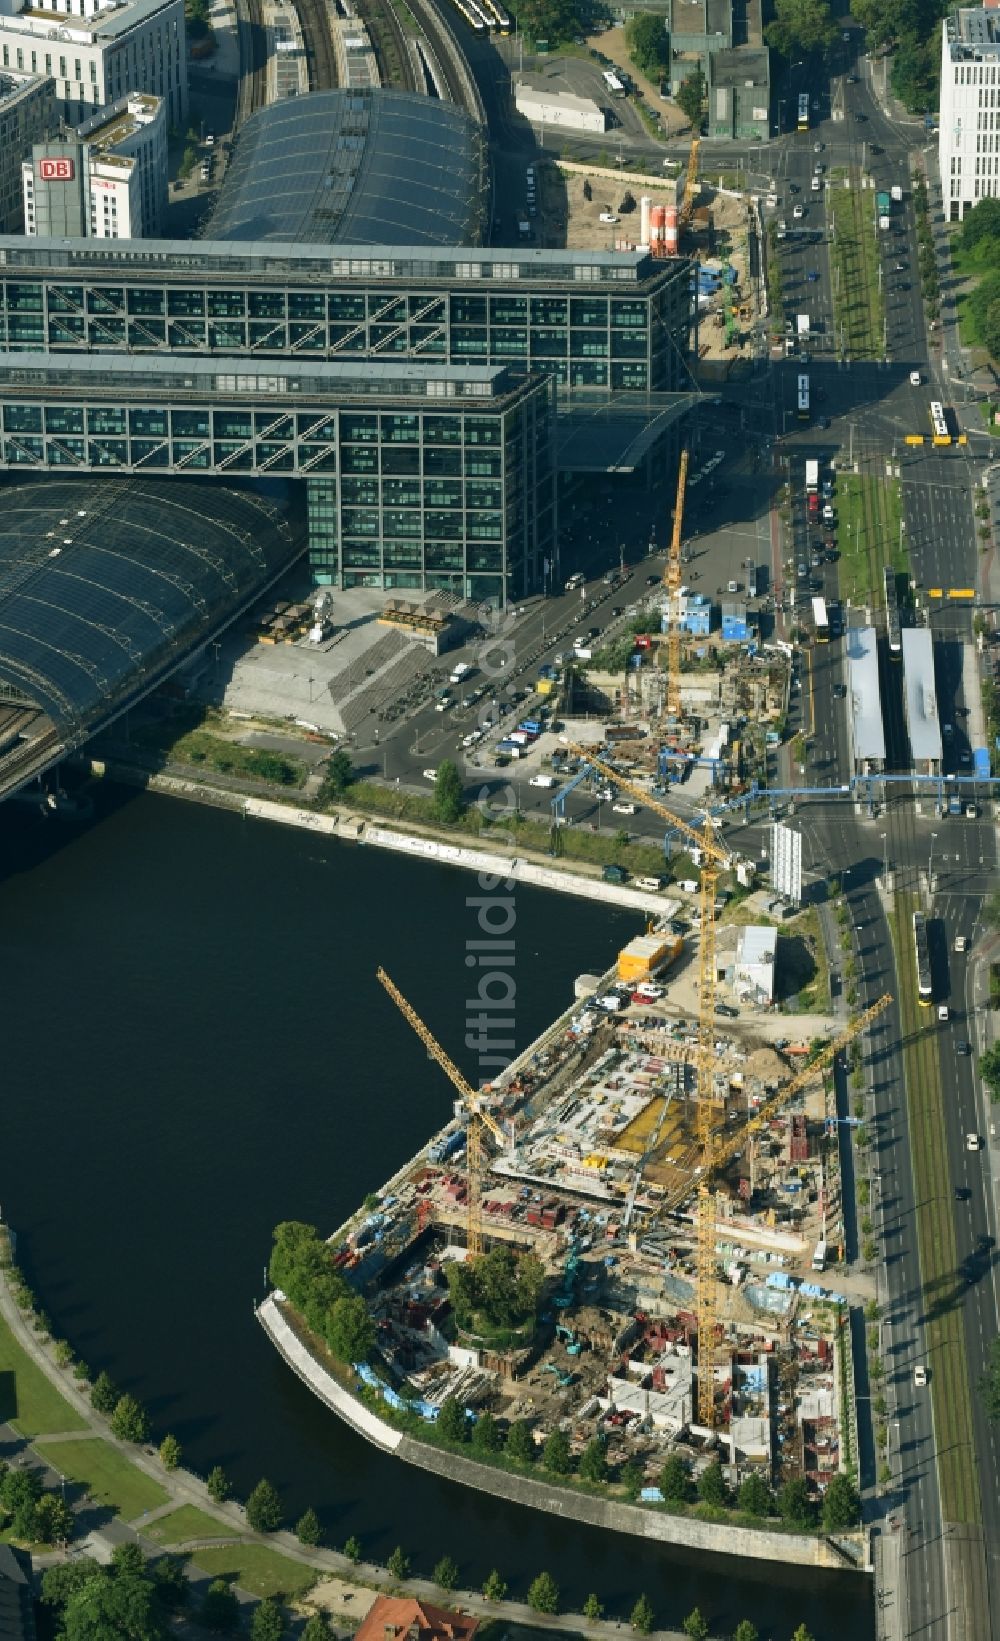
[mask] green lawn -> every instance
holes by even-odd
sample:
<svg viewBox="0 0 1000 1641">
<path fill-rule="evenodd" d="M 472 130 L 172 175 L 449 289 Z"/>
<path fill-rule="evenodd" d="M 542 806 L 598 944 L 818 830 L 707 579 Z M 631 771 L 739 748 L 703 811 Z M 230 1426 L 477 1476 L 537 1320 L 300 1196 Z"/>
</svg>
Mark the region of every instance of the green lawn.
<svg viewBox="0 0 1000 1641">
<path fill-rule="evenodd" d="M 47 1432 L 56 1433 L 86 1428 L 86 1421 L 68 1403 L 18 1344 L 4 1320 L 0 1317 L 0 1422 L 10 1421 L 28 1438 Z"/>
<path fill-rule="evenodd" d="M 838 543 L 841 556 L 838 569 L 840 597 L 862 604 L 870 602 L 881 605 L 883 600 L 882 571 L 889 564 L 898 572 L 906 569 L 907 557 L 900 533 L 901 501 L 899 481 L 878 475 L 849 473 L 839 475 L 836 496 Z"/>
<path fill-rule="evenodd" d="M 315 1582 L 316 1572 L 309 1567 L 292 1560 L 269 1548 L 252 1544 L 238 1544 L 230 1546 L 198 1550 L 192 1558 L 198 1567 L 213 1577 L 231 1578 L 246 1591 L 259 1597 L 281 1595 L 289 1597 L 301 1594 Z"/>
<path fill-rule="evenodd" d="M 851 188 L 831 187 L 828 193 L 830 220 L 834 231 L 830 254 L 834 301 L 834 329 L 838 350 L 850 358 L 881 358 L 883 354 L 885 305 L 884 294 L 878 284 L 880 257 L 874 214 L 875 198 L 874 192 L 860 188 L 861 173 L 852 169 L 850 176 Z"/>
<path fill-rule="evenodd" d="M 238 1529 L 229 1527 L 195 1506 L 184 1505 L 154 1522 L 146 1531 L 146 1536 L 160 1544 L 171 1545 L 204 1538 L 224 1538 L 237 1535 Z"/>
<path fill-rule="evenodd" d="M 127 1521 L 169 1502 L 169 1495 L 164 1488 L 143 1473 L 112 1446 L 99 1438 L 84 1441 L 39 1443 L 39 1452 L 53 1468 L 74 1481 L 84 1484 L 92 1496 Z"/>
<path fill-rule="evenodd" d="M 977 1524 L 981 1516 L 962 1310 L 965 1283 L 959 1272 L 950 1184 L 940 1161 L 947 1154 L 944 1114 L 944 1098 L 936 1032 L 927 1010 L 920 1007 L 916 995 L 912 915 L 919 902 L 914 894 L 896 893 L 892 927 L 899 981 L 901 1025 L 921 1276 L 926 1313 L 927 1361 L 934 1416 L 937 1460 L 943 1515 L 947 1522 Z"/>
</svg>

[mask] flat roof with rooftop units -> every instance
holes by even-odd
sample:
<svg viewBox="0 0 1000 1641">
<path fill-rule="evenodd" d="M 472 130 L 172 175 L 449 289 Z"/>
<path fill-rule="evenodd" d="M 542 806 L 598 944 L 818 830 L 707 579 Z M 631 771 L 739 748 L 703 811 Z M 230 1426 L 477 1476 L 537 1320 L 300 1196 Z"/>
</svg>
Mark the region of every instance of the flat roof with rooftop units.
<svg viewBox="0 0 1000 1641">
<path fill-rule="evenodd" d="M 904 628 L 901 633 L 905 712 L 913 766 L 919 773 L 936 773 L 942 758 L 942 737 L 937 705 L 932 636 L 929 628 Z"/>
<path fill-rule="evenodd" d="M 850 727 L 852 754 L 856 773 L 869 773 L 882 767 L 885 761 L 886 749 L 879 678 L 876 629 L 870 626 L 848 627 L 846 648 L 850 710 Z"/>
</svg>

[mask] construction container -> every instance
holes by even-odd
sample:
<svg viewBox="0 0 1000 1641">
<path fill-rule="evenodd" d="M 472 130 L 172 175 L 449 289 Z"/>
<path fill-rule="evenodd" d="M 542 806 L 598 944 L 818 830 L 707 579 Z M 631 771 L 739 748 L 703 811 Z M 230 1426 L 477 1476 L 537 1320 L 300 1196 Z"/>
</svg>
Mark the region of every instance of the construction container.
<svg viewBox="0 0 1000 1641">
<path fill-rule="evenodd" d="M 680 952 L 682 943 L 678 937 L 664 934 L 638 936 L 619 952 L 617 968 L 618 978 L 624 982 L 638 982 L 649 978 L 654 972 L 672 962 Z"/>
<path fill-rule="evenodd" d="M 664 210 L 662 241 L 666 256 L 676 256 L 678 248 L 678 211 L 676 206 L 667 206 Z"/>
</svg>

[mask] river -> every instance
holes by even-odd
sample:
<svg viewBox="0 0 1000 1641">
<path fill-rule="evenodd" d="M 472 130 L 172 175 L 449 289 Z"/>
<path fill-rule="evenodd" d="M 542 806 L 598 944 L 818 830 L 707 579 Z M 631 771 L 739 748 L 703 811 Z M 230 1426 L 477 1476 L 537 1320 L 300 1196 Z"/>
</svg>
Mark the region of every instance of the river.
<svg viewBox="0 0 1000 1641">
<path fill-rule="evenodd" d="M 279 1360 L 252 1316 L 275 1222 L 299 1218 L 330 1231 L 450 1114 L 452 1090 L 374 979 L 381 962 L 459 1063 L 475 1077 L 474 1057 L 465 1049 L 466 941 L 480 934 L 466 897 L 477 892 L 473 875 L 161 798 L 106 790 L 93 822 L 78 830 L 8 803 L 0 813 L 0 930 L 5 978 L 5 1095 L 0 1197 L 32 1289 L 77 1354 L 147 1403 L 157 1432 L 173 1431 L 196 1471 L 221 1462 L 243 1497 L 263 1474 L 278 1486 L 291 1521 L 312 1503 L 333 1545 L 356 1533 L 366 1554 L 383 1560 L 398 1542 L 423 1572 L 448 1552 L 471 1583 L 496 1566 L 516 1594 L 547 1567 L 575 1606 L 594 1589 L 612 1613 L 626 1614 L 639 1590 L 647 1591 L 661 1623 L 677 1623 L 697 1602 L 720 1634 L 747 1615 L 777 1641 L 804 1621 L 819 1641 L 850 1631 L 860 1641 L 874 1633 L 868 1580 L 678 1552 L 570 1524 L 441 1482 L 371 1449 L 318 1404 Z M 568 999 L 575 974 L 603 968 L 638 925 L 635 915 L 521 887 L 516 898 L 516 1038 L 523 1047 Z"/>
</svg>

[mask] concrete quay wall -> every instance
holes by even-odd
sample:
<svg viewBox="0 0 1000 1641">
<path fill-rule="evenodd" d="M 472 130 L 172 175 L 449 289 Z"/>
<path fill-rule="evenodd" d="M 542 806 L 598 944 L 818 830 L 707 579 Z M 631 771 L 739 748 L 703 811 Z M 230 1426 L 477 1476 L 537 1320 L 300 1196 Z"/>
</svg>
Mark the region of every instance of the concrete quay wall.
<svg viewBox="0 0 1000 1641">
<path fill-rule="evenodd" d="M 735 1527 L 661 1513 L 619 1501 L 594 1497 L 528 1476 L 514 1474 L 461 1455 L 439 1449 L 395 1429 L 340 1385 L 311 1354 L 283 1317 L 276 1294 L 272 1294 L 256 1309 L 257 1318 L 286 1362 L 326 1406 L 370 1442 L 410 1464 L 447 1479 L 518 1504 L 616 1532 L 714 1553 L 809 1566 L 857 1571 L 858 1567 L 843 1552 L 823 1538 Z"/>
<path fill-rule="evenodd" d="M 388 1453 L 398 1450 L 404 1439 L 402 1434 L 377 1417 L 360 1401 L 349 1393 L 306 1348 L 289 1326 L 280 1309 L 276 1294 L 272 1292 L 256 1310 L 256 1316 L 281 1356 L 297 1375 L 330 1410 L 336 1413 L 366 1439 Z"/>
</svg>

